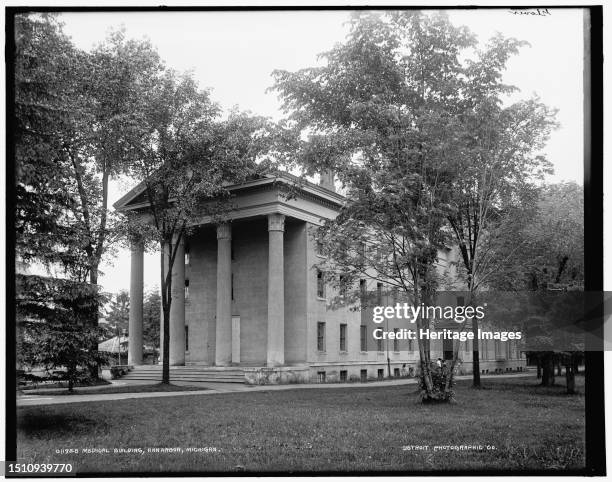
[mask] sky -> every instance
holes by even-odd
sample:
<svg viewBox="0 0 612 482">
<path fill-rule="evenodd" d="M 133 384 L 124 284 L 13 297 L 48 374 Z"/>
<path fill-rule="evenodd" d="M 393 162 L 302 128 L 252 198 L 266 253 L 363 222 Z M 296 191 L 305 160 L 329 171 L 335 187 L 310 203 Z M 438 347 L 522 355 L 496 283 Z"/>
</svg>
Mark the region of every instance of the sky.
<svg viewBox="0 0 612 482">
<path fill-rule="evenodd" d="M 294 70 L 317 65 L 317 55 L 332 48 L 335 43 L 342 42 L 348 32 L 347 22 L 351 11 L 293 11 L 221 12 L 82 12 L 61 14 L 64 30 L 78 47 L 89 50 L 104 39 L 111 30 L 124 26 L 127 37 L 150 40 L 168 66 L 180 71 L 191 70 L 202 88 L 211 88 L 211 97 L 227 110 L 233 106 L 275 119 L 283 117 L 276 94 L 267 90 L 272 84 L 271 74 L 275 69 Z M 582 9 L 549 9 L 550 15 L 517 15 L 505 8 L 491 10 L 461 10 L 449 11 L 450 20 L 457 25 L 467 25 L 482 43 L 499 31 L 506 36 L 528 41 L 530 45 L 509 61 L 503 81 L 521 89 L 509 101 L 538 96 L 547 105 L 558 109 L 559 129 L 553 133 L 544 152 L 555 167 L 555 174 L 549 178 L 550 182 L 571 180 L 582 183 L 583 174 L 582 115 L 583 104 L 582 85 Z M 106 291 L 113 292 L 129 288 L 129 252 L 120 250 L 112 260 L 102 266 L 101 283 Z M 159 263 L 157 253 L 146 253 L 145 258 L 145 290 L 159 286 Z M 133 187 L 129 181 L 114 182 L 111 188 L 111 204 Z"/>
</svg>

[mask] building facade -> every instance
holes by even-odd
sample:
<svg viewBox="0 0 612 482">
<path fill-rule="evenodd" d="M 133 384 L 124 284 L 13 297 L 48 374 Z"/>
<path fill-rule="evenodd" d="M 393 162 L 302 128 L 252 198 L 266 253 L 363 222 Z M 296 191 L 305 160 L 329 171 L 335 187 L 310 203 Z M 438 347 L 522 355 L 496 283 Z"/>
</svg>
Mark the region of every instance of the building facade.
<svg viewBox="0 0 612 482">
<path fill-rule="evenodd" d="M 336 295 L 317 266 L 321 261 L 313 231 L 326 220 L 335 217 L 346 198 L 333 191 L 333 183 L 324 177 L 321 185 L 299 183 L 295 177 L 285 175 L 279 178 L 266 177 L 231 187 L 235 203 L 227 222 L 216 224 L 204 217 L 193 226 L 189 235 L 179 246 L 173 270 L 173 292 L 170 319 L 170 365 L 196 364 L 211 367 L 241 367 L 248 382 L 257 383 L 352 381 L 416 374 L 419 357 L 416 341 L 374 340 L 368 327 L 369 311 L 333 306 L 330 302 Z M 132 245 L 130 297 L 129 364 L 142 364 L 142 326 L 143 258 L 142 246 Z M 481 371 L 488 372 L 522 370 L 525 361 L 516 344 L 491 342 L 481 344 Z M 114 205 L 119 210 L 138 210 L 144 206 L 142 194 L 136 187 Z M 468 341 L 460 346 L 461 372 L 471 372 L 471 346 Z M 435 341 L 431 343 L 432 359 L 448 354 L 449 344 Z M 452 275 L 452 254 L 450 250 L 440 255 L 440 265 Z M 375 281 L 363 280 L 362 288 L 371 291 L 382 289 Z M 387 330 L 405 327 L 399 322 L 390 321 Z M 292 190 L 293 196 L 287 196 L 288 189 Z"/>
</svg>

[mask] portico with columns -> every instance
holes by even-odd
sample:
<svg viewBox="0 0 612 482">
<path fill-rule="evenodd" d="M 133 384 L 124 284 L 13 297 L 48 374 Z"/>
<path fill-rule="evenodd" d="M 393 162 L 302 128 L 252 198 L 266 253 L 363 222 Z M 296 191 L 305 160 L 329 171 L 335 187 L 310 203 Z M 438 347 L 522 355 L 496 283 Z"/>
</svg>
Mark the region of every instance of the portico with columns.
<svg viewBox="0 0 612 482">
<path fill-rule="evenodd" d="M 313 263 L 311 228 L 336 215 L 344 198 L 330 189 L 312 184 L 298 186 L 298 195 L 288 198 L 284 193 L 287 187 L 297 185 L 297 179 L 289 175 L 279 178 L 265 177 L 230 188 L 234 194 L 233 208 L 226 220 L 220 223 L 204 217 L 191 226 L 190 234 L 179 243 L 172 271 L 172 299 L 170 315 L 170 366 L 178 366 L 193 363 L 219 367 L 240 366 L 280 367 L 307 363 L 308 325 L 314 323 L 309 314 L 309 297 L 316 298 L 316 286 L 309 289 L 308 278 L 317 279 L 308 263 Z M 131 251 L 129 341 L 129 363 L 135 365 L 142 363 L 143 244 L 133 241 Z M 143 198 L 134 190 L 115 205 L 120 210 L 143 208 Z M 160 353 L 163 346 L 163 325 L 161 325 Z"/>
</svg>

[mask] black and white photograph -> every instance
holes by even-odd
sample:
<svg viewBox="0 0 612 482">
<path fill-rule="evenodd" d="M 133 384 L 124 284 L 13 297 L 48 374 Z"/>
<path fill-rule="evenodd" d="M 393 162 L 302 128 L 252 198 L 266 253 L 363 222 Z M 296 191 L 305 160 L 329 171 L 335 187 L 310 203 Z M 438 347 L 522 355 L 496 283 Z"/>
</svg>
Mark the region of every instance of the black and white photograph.
<svg viewBox="0 0 612 482">
<path fill-rule="evenodd" d="M 4 477 L 95 477 L 335 475 L 409 476 L 430 475 L 605 475 L 604 348 L 604 318 L 612 314 L 612 298 L 604 289 L 602 5 L 449 5 L 423 4 L 260 5 L 12 6 L 6 8 L 5 404 Z"/>
</svg>

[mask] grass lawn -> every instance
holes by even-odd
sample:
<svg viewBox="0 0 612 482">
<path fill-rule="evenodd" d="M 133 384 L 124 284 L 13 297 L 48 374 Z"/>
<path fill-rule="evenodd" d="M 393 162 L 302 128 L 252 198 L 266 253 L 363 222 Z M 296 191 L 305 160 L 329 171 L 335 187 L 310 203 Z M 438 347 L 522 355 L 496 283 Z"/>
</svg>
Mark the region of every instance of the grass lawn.
<svg viewBox="0 0 612 482">
<path fill-rule="evenodd" d="M 465 470 L 578 469 L 584 467 L 584 395 L 563 395 L 563 387 L 540 388 L 535 378 L 484 380 L 487 389 L 473 390 L 467 380 L 457 384 L 457 402 L 451 405 L 424 406 L 416 402 L 415 385 L 342 389 L 305 389 L 202 395 L 43 406 L 18 408 L 18 460 L 39 463 L 73 463 L 78 472 L 235 471 L 377 471 Z M 495 449 L 459 451 L 434 449 L 434 445 L 489 445 Z M 150 447 L 182 447 L 183 453 L 146 453 Z M 144 450 L 142 454 L 113 454 L 115 448 Z M 106 448 L 109 454 L 82 454 L 85 448 Z M 186 452 L 188 447 L 215 448 L 216 452 Z M 58 449 L 79 449 L 79 454 L 56 454 Z M 405 450 L 406 446 L 429 445 L 428 450 Z M 584 378 L 579 377 L 576 383 L 580 389 Z"/>
<path fill-rule="evenodd" d="M 34 393 L 30 390 L 24 391 L 23 394 L 28 395 L 34 394 L 48 396 L 84 395 L 99 394 L 128 393 L 170 392 L 191 391 L 206 390 L 205 386 L 200 387 L 192 386 L 181 386 L 169 384 L 155 383 L 157 384 L 141 385 L 115 386 L 108 385 L 97 388 L 93 388 L 85 390 L 74 389 L 73 392 L 69 392 L 67 388 L 60 390 L 38 390 Z"/>
</svg>

